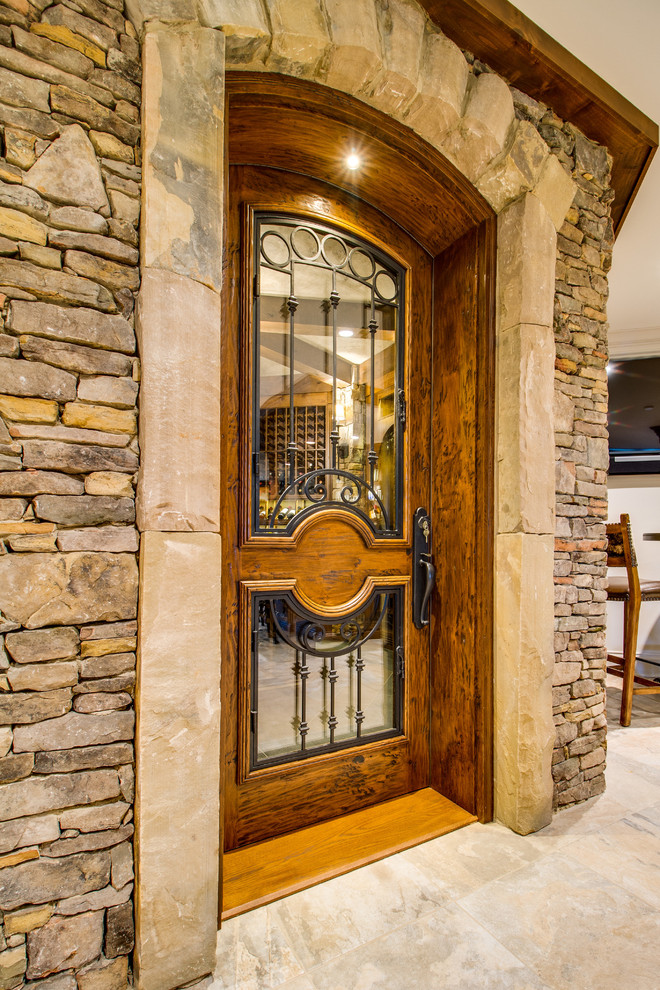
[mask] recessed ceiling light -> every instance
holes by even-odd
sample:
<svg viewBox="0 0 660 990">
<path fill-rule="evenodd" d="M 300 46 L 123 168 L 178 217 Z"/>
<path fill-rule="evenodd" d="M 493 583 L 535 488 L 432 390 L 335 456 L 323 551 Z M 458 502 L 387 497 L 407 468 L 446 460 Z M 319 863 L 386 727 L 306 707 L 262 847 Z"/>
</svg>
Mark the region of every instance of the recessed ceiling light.
<svg viewBox="0 0 660 990">
<path fill-rule="evenodd" d="M 346 163 L 347 167 L 351 170 L 355 170 L 359 169 L 362 163 L 359 155 L 355 152 L 351 152 L 346 159 Z"/>
<path fill-rule="evenodd" d="M 347 329 L 340 329 L 338 332 L 339 336 L 344 337 L 353 337 L 354 333 L 355 332 L 351 329 L 345 328 Z"/>
</svg>

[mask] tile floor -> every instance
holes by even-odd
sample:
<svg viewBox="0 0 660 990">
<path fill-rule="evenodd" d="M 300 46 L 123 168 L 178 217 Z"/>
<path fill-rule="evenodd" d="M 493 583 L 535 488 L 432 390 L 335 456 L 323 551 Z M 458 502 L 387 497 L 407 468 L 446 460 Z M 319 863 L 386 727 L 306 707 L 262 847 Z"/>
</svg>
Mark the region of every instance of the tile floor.
<svg viewBox="0 0 660 990">
<path fill-rule="evenodd" d="M 606 793 L 556 816 L 549 827 L 533 835 L 521 838 L 498 824 L 473 825 L 225 923 L 218 937 L 217 967 L 212 990 L 496 990 L 660 990 L 660 696 L 636 697 L 631 728 L 621 729 L 618 723 L 619 681 L 613 679 L 607 698 L 611 709 Z"/>
</svg>

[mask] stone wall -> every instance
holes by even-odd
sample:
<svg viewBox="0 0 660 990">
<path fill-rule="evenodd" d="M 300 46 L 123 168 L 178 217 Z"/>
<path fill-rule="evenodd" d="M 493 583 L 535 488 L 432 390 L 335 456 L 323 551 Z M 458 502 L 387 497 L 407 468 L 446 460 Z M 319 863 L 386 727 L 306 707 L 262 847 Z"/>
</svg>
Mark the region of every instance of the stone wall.
<svg viewBox="0 0 660 990">
<path fill-rule="evenodd" d="M 135 527 L 134 486 L 138 464 L 136 410 L 139 376 L 133 325 L 134 296 L 139 284 L 137 227 L 140 207 L 140 52 L 134 29 L 123 16 L 123 0 L 80 0 L 49 5 L 47 0 L 7 0 L 0 10 L 0 305 L 0 634 L 0 989 L 26 986 L 54 990 L 118 990 L 126 985 L 133 940 L 133 749 L 138 537 Z"/>
<path fill-rule="evenodd" d="M 555 583 L 555 664 L 553 698 L 553 713 L 557 731 L 553 761 L 556 807 L 571 805 L 605 791 L 606 722 L 605 703 L 606 540 L 608 447 L 607 436 L 607 273 L 611 266 L 613 233 L 609 207 L 614 195 L 609 185 L 611 161 L 605 149 L 594 144 L 572 125 L 564 123 L 545 107 L 514 91 L 517 116 L 531 121 L 578 187 L 565 221 L 558 231 L 554 322 L 556 354 L 555 387 L 556 496 Z"/>
</svg>

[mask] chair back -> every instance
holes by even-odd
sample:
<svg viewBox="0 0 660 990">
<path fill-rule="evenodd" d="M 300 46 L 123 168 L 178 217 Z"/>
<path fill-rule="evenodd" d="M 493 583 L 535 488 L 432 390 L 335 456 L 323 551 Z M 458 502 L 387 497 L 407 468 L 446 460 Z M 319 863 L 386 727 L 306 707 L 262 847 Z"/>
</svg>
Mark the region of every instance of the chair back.
<svg viewBox="0 0 660 990">
<path fill-rule="evenodd" d="M 606 530 L 608 543 L 607 550 L 607 567 L 637 567 L 637 562 L 632 537 L 629 515 L 624 513 L 620 518 L 620 523 L 607 523 Z"/>
<path fill-rule="evenodd" d="M 607 523 L 606 528 L 608 545 L 607 550 L 607 561 L 608 567 L 625 567 L 627 572 L 628 586 L 628 593 L 632 601 L 638 601 L 641 597 L 641 592 L 635 552 L 632 537 L 629 515 L 622 512 L 619 523 Z"/>
</svg>

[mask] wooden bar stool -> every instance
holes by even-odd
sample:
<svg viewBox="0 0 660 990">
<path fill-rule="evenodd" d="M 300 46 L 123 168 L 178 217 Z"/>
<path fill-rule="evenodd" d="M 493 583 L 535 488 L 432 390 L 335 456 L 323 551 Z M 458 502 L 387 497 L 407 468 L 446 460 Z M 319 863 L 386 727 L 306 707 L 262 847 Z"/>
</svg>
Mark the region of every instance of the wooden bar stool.
<svg viewBox="0 0 660 990">
<path fill-rule="evenodd" d="M 623 677 L 620 725 L 630 726 L 633 694 L 651 694 L 660 693 L 660 684 L 635 674 L 637 639 L 641 602 L 660 601 L 660 581 L 644 580 L 640 581 L 628 514 L 621 514 L 620 522 L 607 524 L 606 529 L 608 541 L 607 556 L 608 567 L 626 568 L 626 576 L 609 578 L 607 595 L 609 601 L 620 601 L 624 603 L 624 634 L 623 657 L 607 654 L 608 672 Z M 635 683 L 643 686 L 634 687 Z"/>
</svg>

